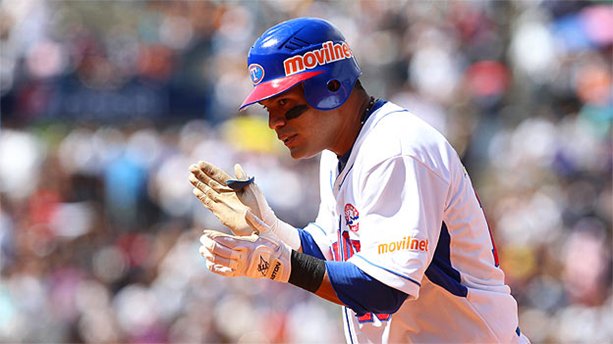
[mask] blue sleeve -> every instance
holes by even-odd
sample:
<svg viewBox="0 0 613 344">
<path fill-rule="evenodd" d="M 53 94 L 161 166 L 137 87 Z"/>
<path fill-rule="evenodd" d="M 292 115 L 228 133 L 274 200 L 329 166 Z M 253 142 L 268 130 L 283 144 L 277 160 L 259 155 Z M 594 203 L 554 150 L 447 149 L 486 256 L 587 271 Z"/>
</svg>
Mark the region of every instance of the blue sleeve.
<svg viewBox="0 0 613 344">
<path fill-rule="evenodd" d="M 328 276 L 335 291 L 339 299 L 348 307 L 360 315 L 370 312 L 381 314 L 391 314 L 397 311 L 408 296 L 406 293 L 386 285 L 368 275 L 351 263 L 345 262 L 336 262 L 326 261 L 325 263 Z"/>
<path fill-rule="evenodd" d="M 311 234 L 304 230 L 299 228 L 298 231 L 300 237 L 301 243 L 302 252 L 308 255 L 324 260 L 326 260 L 319 247 L 316 243 Z"/>
</svg>

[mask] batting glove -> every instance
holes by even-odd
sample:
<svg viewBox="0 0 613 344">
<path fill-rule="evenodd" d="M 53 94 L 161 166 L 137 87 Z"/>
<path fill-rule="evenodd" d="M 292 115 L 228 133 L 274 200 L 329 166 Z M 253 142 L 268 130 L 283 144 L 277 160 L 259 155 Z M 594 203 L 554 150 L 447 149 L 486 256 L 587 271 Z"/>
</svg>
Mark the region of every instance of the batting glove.
<svg viewBox="0 0 613 344">
<path fill-rule="evenodd" d="M 298 250 L 301 246 L 298 231 L 294 227 L 278 219 L 274 212 L 270 207 L 258 186 L 248 176 L 239 164 L 234 165 L 235 177 L 233 177 L 213 164 L 201 161 L 197 164 L 190 166 L 190 181 L 194 187 L 193 192 L 202 203 L 206 207 L 226 226 L 230 228 L 235 235 L 247 236 L 255 231 L 262 236 L 266 236 L 283 241 L 293 249 Z M 242 186 L 235 190 L 228 186 L 229 181 Z M 241 182 L 236 183 L 235 178 Z"/>
<path fill-rule="evenodd" d="M 254 234 L 247 236 L 235 236 L 211 230 L 205 230 L 200 238 L 201 246 L 199 252 L 205 260 L 208 269 L 217 274 L 228 277 L 237 277 L 264 278 L 286 283 L 289 281 L 291 269 L 291 248 L 285 244 L 272 239 Z"/>
</svg>

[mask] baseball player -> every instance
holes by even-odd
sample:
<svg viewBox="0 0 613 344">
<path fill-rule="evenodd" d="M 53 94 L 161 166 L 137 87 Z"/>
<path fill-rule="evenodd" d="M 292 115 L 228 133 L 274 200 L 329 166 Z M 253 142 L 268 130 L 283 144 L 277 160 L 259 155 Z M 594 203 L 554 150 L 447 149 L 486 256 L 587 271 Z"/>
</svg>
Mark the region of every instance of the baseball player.
<svg viewBox="0 0 613 344">
<path fill-rule="evenodd" d="M 295 160 L 321 154 L 319 212 L 315 221 L 302 229 L 297 229 L 277 218 L 254 181 L 236 164 L 233 176 L 205 161 L 190 166 L 190 178 L 196 197 L 233 231 L 233 235 L 207 230 L 202 234 L 200 251 L 209 270 L 220 275 L 270 279 L 295 285 L 342 306 L 345 335 L 348 343 L 387 342 L 529 342 L 518 328 L 517 304 L 506 285 L 485 217 L 468 175 L 455 151 L 441 134 L 407 110 L 388 101 L 370 97 L 358 79 L 361 72 L 352 51 L 341 33 L 329 22 L 314 18 L 298 18 L 281 23 L 264 32 L 255 42 L 248 55 L 248 69 L 254 88 L 241 105 L 241 109 L 258 102 L 269 111 L 269 124 Z"/>
</svg>

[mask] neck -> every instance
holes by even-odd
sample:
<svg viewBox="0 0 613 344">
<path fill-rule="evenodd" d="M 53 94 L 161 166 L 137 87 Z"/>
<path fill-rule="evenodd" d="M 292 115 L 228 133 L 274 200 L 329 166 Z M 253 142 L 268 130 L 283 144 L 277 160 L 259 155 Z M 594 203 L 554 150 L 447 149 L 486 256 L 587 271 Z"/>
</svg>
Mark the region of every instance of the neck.
<svg viewBox="0 0 613 344">
<path fill-rule="evenodd" d="M 366 92 L 362 90 L 351 95 L 347 102 L 341 107 L 341 116 L 343 116 L 343 123 L 340 129 L 337 144 L 330 149 L 338 156 L 341 156 L 349 152 L 357 138 L 363 124 L 363 120 L 367 112 L 372 105 L 373 98 L 369 96 Z"/>
<path fill-rule="evenodd" d="M 368 102 L 365 107 L 362 111 L 361 113 L 360 124 L 360 131 L 362 126 L 363 126 L 369 115 L 369 113 L 374 105 L 375 101 L 375 98 L 371 96 L 368 97 Z"/>
</svg>

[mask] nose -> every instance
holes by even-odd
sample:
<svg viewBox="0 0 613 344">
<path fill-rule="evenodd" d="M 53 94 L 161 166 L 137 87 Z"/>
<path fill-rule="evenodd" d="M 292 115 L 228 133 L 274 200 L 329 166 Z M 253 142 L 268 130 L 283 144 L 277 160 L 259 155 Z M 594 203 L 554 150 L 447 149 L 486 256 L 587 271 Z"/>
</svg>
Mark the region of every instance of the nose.
<svg viewBox="0 0 613 344">
<path fill-rule="evenodd" d="M 278 111 L 276 112 L 269 112 L 269 118 L 268 122 L 269 128 L 273 129 L 274 130 L 283 126 L 286 124 L 286 120 L 284 115 Z"/>
</svg>

